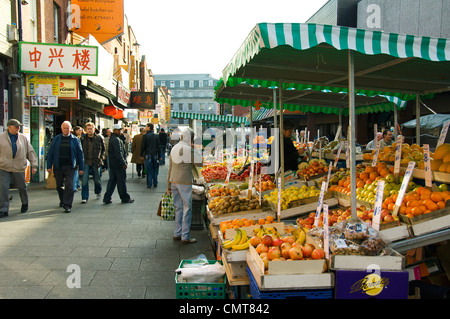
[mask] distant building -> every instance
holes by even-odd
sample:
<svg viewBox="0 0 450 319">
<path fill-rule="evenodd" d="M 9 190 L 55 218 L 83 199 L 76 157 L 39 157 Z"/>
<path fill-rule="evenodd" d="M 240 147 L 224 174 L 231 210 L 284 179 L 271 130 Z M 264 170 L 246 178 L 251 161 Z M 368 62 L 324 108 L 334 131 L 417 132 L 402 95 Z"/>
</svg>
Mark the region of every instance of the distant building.
<svg viewBox="0 0 450 319">
<path fill-rule="evenodd" d="M 207 114 L 218 114 L 219 108 L 219 104 L 214 101 L 214 88 L 219 80 L 213 78 L 208 74 L 154 74 L 154 82 L 156 87 L 167 87 L 171 93 L 171 111 L 179 112 Z M 171 124 L 189 124 L 189 119 L 171 119 Z"/>
</svg>

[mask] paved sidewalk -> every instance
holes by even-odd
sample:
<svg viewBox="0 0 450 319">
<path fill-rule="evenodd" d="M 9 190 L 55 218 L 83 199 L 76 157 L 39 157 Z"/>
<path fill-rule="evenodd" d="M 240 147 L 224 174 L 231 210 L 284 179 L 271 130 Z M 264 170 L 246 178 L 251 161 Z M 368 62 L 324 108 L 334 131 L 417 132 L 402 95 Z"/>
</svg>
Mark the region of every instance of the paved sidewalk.
<svg viewBox="0 0 450 319">
<path fill-rule="evenodd" d="M 128 298 L 137 299 L 175 299 L 175 270 L 182 259 L 190 259 L 204 253 L 208 259 L 215 259 L 209 237 L 206 229 L 191 231 L 192 237 L 197 238 L 198 243 L 185 245 L 173 241 L 174 222 L 161 220 L 156 214 L 160 199 L 166 188 L 167 166 L 160 166 L 159 183 L 157 188 L 147 189 L 145 179 L 136 177 L 135 165 L 129 166 L 127 184 L 130 195 L 136 201 L 131 204 L 121 204 L 116 189 L 112 205 L 103 205 L 101 200 L 95 199 L 92 178 L 90 182 L 90 198 L 87 204 L 81 204 L 81 192 L 76 192 L 72 212 L 68 214 L 58 207 L 59 203 L 56 189 L 45 189 L 45 183 L 31 184 L 29 188 L 29 212 L 20 214 L 20 199 L 16 189 L 9 193 L 14 196 L 8 217 L 0 219 L 0 299 L 105 299 L 109 298 L 122 299 Z M 69 265 L 79 266 L 81 288 L 69 288 L 66 282 L 73 283 L 76 272 Z M 105 171 L 102 178 L 103 192 L 106 188 L 108 175 Z"/>
</svg>

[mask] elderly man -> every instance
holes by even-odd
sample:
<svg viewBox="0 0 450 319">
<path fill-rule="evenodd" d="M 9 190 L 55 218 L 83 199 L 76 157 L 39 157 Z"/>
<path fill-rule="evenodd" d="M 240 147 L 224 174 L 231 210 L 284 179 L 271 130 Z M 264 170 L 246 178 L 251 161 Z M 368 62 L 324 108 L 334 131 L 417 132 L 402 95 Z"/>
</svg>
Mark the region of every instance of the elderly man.
<svg viewBox="0 0 450 319">
<path fill-rule="evenodd" d="M 109 178 L 106 191 L 103 198 L 103 204 L 112 204 L 112 195 L 117 184 L 118 192 L 122 203 L 132 203 L 135 201 L 130 196 L 127 191 L 126 183 L 127 155 L 123 142 L 120 138 L 122 128 L 120 124 L 114 124 L 112 133 L 109 140 L 108 150 L 109 164 Z"/>
<path fill-rule="evenodd" d="M 9 188 L 12 181 L 18 189 L 22 205 L 21 210 L 22 214 L 28 210 L 28 195 L 25 180 L 25 172 L 27 165 L 27 159 L 31 164 L 31 171 L 33 175 L 36 173 L 38 163 L 36 153 L 25 135 L 19 132 L 22 125 L 17 119 L 12 119 L 7 122 L 7 131 L 0 134 L 0 218 L 8 216 L 9 210 Z"/>
<path fill-rule="evenodd" d="M 374 142 L 374 140 L 371 140 L 366 146 L 366 150 L 374 150 L 376 146 Z M 377 135 L 377 142 L 378 142 L 383 138 L 383 134 L 382 132 L 378 132 Z"/>
<path fill-rule="evenodd" d="M 58 135 L 53 139 L 48 151 L 47 162 L 47 169 L 49 173 L 53 170 L 56 182 L 56 187 L 58 192 L 60 203 L 60 207 L 63 207 L 66 213 L 70 213 L 71 211 L 74 196 L 73 181 L 75 171 L 78 167 L 80 176 L 82 176 L 84 171 L 84 161 L 82 147 L 79 139 L 70 133 L 72 128 L 70 122 L 66 121 L 61 124 L 62 133 Z"/>
</svg>

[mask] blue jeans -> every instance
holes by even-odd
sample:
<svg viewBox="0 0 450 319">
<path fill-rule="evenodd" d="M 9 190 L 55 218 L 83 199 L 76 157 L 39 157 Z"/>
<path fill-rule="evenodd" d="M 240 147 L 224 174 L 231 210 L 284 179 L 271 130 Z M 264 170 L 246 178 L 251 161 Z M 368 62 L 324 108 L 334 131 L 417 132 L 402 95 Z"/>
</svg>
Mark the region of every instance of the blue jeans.
<svg viewBox="0 0 450 319">
<path fill-rule="evenodd" d="M 192 216 L 192 185 L 171 184 L 171 188 L 174 202 L 175 212 L 175 224 L 174 237 L 181 237 L 181 240 L 190 240 L 190 231 Z"/>
<path fill-rule="evenodd" d="M 158 155 L 146 155 L 145 158 L 145 163 L 147 182 L 147 186 L 148 188 L 152 187 L 152 183 L 156 188 L 158 181 L 159 166 L 158 161 Z"/>
<path fill-rule="evenodd" d="M 101 180 L 100 178 L 99 171 L 98 167 L 94 166 L 85 164 L 85 170 L 82 179 L 82 199 L 84 200 L 88 200 L 89 196 L 89 173 L 92 172 L 95 187 L 94 192 L 95 190 L 95 194 L 100 194 L 102 190 Z"/>
<path fill-rule="evenodd" d="M 75 171 L 74 180 L 74 191 L 77 191 L 80 186 L 79 179 L 79 175 L 78 170 Z"/>
<path fill-rule="evenodd" d="M 160 160 L 161 165 L 165 165 L 165 159 L 166 145 L 160 145 L 161 161 Z"/>
</svg>

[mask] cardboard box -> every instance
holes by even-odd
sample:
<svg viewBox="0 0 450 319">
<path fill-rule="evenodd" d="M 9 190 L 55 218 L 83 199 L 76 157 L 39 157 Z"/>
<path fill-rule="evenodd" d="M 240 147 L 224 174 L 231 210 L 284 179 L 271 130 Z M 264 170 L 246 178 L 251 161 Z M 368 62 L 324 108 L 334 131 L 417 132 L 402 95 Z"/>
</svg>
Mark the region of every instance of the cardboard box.
<svg viewBox="0 0 450 319">
<path fill-rule="evenodd" d="M 336 273 L 335 299 L 368 299 L 372 298 L 381 299 L 408 299 L 408 272 L 404 271 L 390 272 L 382 271 L 378 273 L 369 272 L 361 270 L 362 271 L 337 270 Z"/>
<path fill-rule="evenodd" d="M 378 265 L 379 268 L 384 271 L 397 271 L 404 270 L 405 266 L 405 258 L 401 255 L 397 253 L 392 256 L 370 256 L 348 255 L 331 255 L 331 261 L 330 268 L 334 270 L 363 270 L 367 269 L 373 265 Z"/>
</svg>

